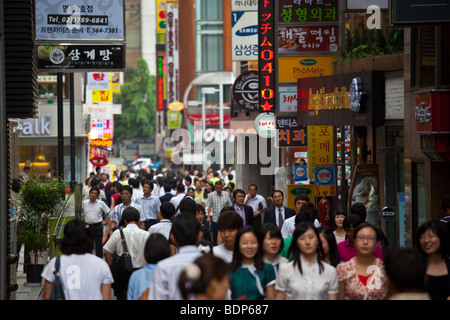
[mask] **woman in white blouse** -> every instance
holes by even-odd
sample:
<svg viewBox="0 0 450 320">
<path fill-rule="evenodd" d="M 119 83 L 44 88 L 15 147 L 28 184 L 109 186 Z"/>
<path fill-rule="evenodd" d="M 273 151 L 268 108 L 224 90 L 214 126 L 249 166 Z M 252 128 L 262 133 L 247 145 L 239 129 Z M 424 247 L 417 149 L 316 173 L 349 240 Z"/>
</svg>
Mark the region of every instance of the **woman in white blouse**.
<svg viewBox="0 0 450 320">
<path fill-rule="evenodd" d="M 321 261 L 321 257 L 323 253 L 320 237 L 317 230 L 311 222 L 302 222 L 296 226 L 289 252 L 292 252 L 292 260 L 286 263 L 281 263 L 277 274 L 275 287 L 277 300 L 336 300 L 338 292 L 338 279 L 335 267 Z"/>
</svg>

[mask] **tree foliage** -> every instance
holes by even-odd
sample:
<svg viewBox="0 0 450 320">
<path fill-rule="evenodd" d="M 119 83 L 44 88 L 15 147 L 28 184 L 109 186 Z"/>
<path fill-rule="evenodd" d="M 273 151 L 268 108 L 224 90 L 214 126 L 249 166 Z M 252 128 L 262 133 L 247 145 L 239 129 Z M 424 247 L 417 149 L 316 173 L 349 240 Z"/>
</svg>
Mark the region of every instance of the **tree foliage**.
<svg viewBox="0 0 450 320">
<path fill-rule="evenodd" d="M 155 86 L 155 77 L 149 73 L 148 65 L 144 59 L 139 58 L 137 67 L 133 72 L 130 82 L 125 83 L 122 87 L 120 93 L 114 95 L 114 103 L 122 104 L 122 115 L 114 115 L 114 139 L 119 143 L 125 139 L 142 138 L 147 138 L 155 134 L 156 109 Z"/>
</svg>

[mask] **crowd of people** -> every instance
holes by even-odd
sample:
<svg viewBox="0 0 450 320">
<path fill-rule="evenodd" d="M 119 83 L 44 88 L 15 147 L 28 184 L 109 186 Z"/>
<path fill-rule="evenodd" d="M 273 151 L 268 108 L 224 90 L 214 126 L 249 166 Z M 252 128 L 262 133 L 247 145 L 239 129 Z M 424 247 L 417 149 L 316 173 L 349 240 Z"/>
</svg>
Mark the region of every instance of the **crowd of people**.
<svg viewBox="0 0 450 320">
<path fill-rule="evenodd" d="M 64 280 L 73 279 L 75 270 L 80 273 L 77 281 L 63 281 L 66 299 L 110 299 L 114 296 L 118 300 L 335 300 L 445 300 L 450 299 L 450 244 L 449 235 L 450 197 L 445 198 L 442 205 L 444 219 L 437 221 L 427 221 L 418 228 L 413 248 L 389 249 L 387 238 L 378 227 L 367 222 L 365 207 L 360 203 L 353 204 L 350 213 L 340 209 L 333 212 L 329 227 L 320 224 L 315 206 L 306 195 L 299 195 L 294 199 L 295 210 L 284 206 L 284 190 L 274 190 L 269 201 L 258 193 L 258 185 L 252 184 L 245 190 L 236 187 L 234 172 L 225 169 L 217 172 L 211 169 L 206 172 L 197 171 L 180 173 L 143 171 L 135 173 L 122 173 L 111 179 L 107 173 L 95 172 L 87 179 L 83 194 L 83 219 L 70 221 L 65 227 L 62 245 L 61 276 Z M 133 271 L 113 277 L 110 268 L 116 256 L 121 256 L 126 250 L 132 257 Z M 42 274 L 45 281 L 43 299 L 50 299 L 56 259 L 52 257 Z"/>
</svg>

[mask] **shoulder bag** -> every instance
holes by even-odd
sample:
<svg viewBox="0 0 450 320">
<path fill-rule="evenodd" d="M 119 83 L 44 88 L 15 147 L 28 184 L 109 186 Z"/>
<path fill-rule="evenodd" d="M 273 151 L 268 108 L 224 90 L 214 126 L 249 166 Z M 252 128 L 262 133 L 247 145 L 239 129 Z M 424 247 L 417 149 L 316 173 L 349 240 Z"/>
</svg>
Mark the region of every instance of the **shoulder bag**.
<svg viewBox="0 0 450 320">
<path fill-rule="evenodd" d="M 126 242 L 122 228 L 119 229 L 121 236 L 121 240 L 123 248 L 124 253 L 122 255 L 118 255 L 117 252 L 114 252 L 112 262 L 110 268 L 115 282 L 124 277 L 130 276 L 133 271 L 132 258 L 128 251 Z"/>
<path fill-rule="evenodd" d="M 54 281 L 52 285 L 52 290 L 50 300 L 65 300 L 65 295 L 62 282 L 60 276 L 60 271 L 59 273 L 60 266 L 60 262 L 61 256 L 58 255 L 56 258 L 55 265 L 55 269 L 54 273 L 55 277 Z"/>
</svg>

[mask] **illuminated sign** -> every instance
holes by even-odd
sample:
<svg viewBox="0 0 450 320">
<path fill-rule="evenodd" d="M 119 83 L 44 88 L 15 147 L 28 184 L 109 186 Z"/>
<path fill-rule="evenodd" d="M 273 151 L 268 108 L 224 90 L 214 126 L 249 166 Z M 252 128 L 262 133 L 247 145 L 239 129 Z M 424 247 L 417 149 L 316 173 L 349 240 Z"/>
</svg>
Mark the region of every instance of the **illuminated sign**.
<svg viewBox="0 0 450 320">
<path fill-rule="evenodd" d="M 162 112 L 165 108 L 166 103 L 165 90 L 165 76 L 166 60 L 166 56 L 165 45 L 156 45 L 156 49 L 157 53 L 156 55 L 157 63 L 156 86 L 157 102 L 157 110 Z"/>
<path fill-rule="evenodd" d="M 275 16 L 275 12 L 274 8 L 275 0 L 261 0 L 258 5 L 258 42 L 259 50 L 258 54 L 259 70 L 259 87 L 260 91 L 259 98 L 259 112 L 274 112 L 276 99 L 275 90 L 276 76 L 277 72 L 275 52 L 276 48 Z"/>
<path fill-rule="evenodd" d="M 279 69 L 284 71 L 279 73 L 279 83 L 296 83 L 300 79 L 318 77 L 333 75 L 333 62 L 337 60 L 337 56 L 313 56 L 309 57 L 299 56 L 284 56 L 279 58 Z"/>
</svg>

